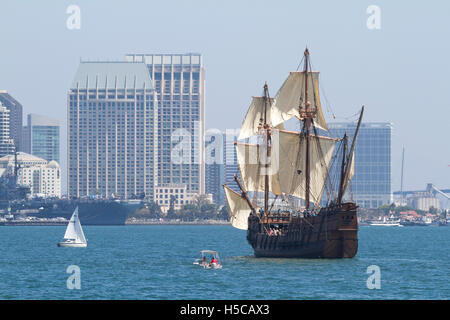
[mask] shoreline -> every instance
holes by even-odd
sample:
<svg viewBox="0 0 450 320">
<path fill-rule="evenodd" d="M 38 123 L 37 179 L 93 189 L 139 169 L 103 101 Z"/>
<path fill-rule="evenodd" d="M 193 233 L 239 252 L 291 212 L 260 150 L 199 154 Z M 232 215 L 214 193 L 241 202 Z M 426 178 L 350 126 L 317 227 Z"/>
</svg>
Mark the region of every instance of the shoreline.
<svg viewBox="0 0 450 320">
<path fill-rule="evenodd" d="M 13 221 L 9 221 L 7 222 L 0 222 L 0 226 L 67 226 L 68 222 L 33 222 Z"/>
<path fill-rule="evenodd" d="M 157 225 L 231 225 L 231 223 L 227 221 L 221 220 L 190 221 L 182 221 L 170 220 L 162 221 L 140 220 L 135 220 L 133 221 L 125 221 L 125 223 L 120 225 L 113 225 L 116 226 L 126 226 Z M 28 221 L 30 222 L 22 221 L 16 221 L 4 221 L 0 222 L 0 227 L 3 226 L 7 227 L 8 226 L 67 226 L 68 221 L 66 222 L 37 221 Z M 99 225 L 95 224 L 95 226 L 112 226 L 109 224 Z M 90 224 L 86 224 L 86 226 L 90 226 Z"/>
<path fill-rule="evenodd" d="M 192 221 L 188 221 L 166 220 L 162 221 L 156 220 L 134 220 L 128 221 L 128 219 L 125 223 L 125 225 L 230 225 L 232 224 L 228 221 L 222 220 L 210 220 Z"/>
</svg>

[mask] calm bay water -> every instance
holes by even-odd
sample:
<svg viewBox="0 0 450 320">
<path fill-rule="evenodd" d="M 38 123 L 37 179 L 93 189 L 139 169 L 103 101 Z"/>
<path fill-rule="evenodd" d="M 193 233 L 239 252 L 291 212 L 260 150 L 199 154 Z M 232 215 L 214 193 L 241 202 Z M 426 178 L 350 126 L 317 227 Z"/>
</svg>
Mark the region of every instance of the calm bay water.
<svg viewBox="0 0 450 320">
<path fill-rule="evenodd" d="M 340 260 L 274 259 L 254 258 L 252 249 L 246 242 L 246 232 L 227 226 L 88 226 L 83 228 L 88 239 L 88 248 L 58 248 L 56 244 L 63 236 L 66 227 L 0 227 L 0 299 L 450 299 L 450 271 L 450 227 L 361 227 L 359 233 L 359 249 L 356 258 Z M 219 251 L 223 264 L 223 270 L 207 270 L 191 264 L 202 249 L 210 249 Z M 67 290 L 66 281 L 70 274 L 65 272 L 69 265 L 78 265 L 81 271 L 81 290 Z M 366 272 L 369 265 L 378 265 L 381 271 L 381 289 L 369 290 L 365 284 L 369 276 Z"/>
</svg>

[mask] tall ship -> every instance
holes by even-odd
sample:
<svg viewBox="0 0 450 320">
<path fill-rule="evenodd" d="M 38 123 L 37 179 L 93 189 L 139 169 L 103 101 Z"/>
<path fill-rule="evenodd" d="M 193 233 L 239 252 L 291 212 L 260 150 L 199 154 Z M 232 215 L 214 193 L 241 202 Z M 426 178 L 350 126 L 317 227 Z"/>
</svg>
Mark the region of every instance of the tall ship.
<svg viewBox="0 0 450 320">
<path fill-rule="evenodd" d="M 240 176 L 234 178 L 240 191 L 235 191 L 225 184 L 224 187 L 230 219 L 233 226 L 247 231 L 247 239 L 257 257 L 290 258 L 351 258 L 356 255 L 358 248 L 358 238 L 357 205 L 353 201 L 345 200 L 344 196 L 353 174 L 353 158 L 356 141 L 364 109 L 363 105 L 351 143 L 346 133 L 342 138 L 334 138 L 328 130 L 322 111 L 319 94 L 319 73 L 311 70 L 309 52 L 306 48 L 303 59 L 304 66 L 302 71 L 291 72 L 273 99 L 270 97 L 267 82 L 262 96 L 252 98 L 251 104 L 245 117 L 235 146 Z M 298 121 L 299 131 L 289 131 L 285 129 L 286 121 Z M 337 168 L 335 178 L 331 177 L 330 168 L 332 164 Z M 326 192 L 327 196 L 324 200 L 325 204 L 321 205 L 322 197 Z"/>
</svg>

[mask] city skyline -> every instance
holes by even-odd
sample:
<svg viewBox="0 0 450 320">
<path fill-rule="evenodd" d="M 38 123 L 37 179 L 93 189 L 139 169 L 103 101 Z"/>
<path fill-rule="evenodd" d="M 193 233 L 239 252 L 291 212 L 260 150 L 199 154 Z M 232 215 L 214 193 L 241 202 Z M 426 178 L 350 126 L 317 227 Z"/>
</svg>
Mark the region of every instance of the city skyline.
<svg viewBox="0 0 450 320">
<path fill-rule="evenodd" d="M 82 15 L 80 30 L 68 30 L 65 24 L 67 18 L 66 9 L 70 2 L 63 2 L 54 6 L 30 3 L 24 7 L 9 2 L 3 12 L 23 12 L 16 21 L 1 13 L 2 36 L 17 48 L 10 52 L 2 50 L 0 62 L 3 71 L 0 77 L 0 88 L 6 90 L 23 105 L 24 114 L 35 113 L 50 115 L 60 121 L 62 128 L 61 141 L 66 141 L 66 93 L 80 59 L 99 59 L 122 60 L 126 53 L 171 52 L 201 52 L 207 71 L 206 128 L 239 128 L 241 117 L 232 116 L 246 111 L 252 95 L 258 95 L 265 80 L 269 82 L 271 96 L 275 95 L 287 70 L 295 70 L 305 45 L 310 48 L 314 68 L 320 70 L 325 99 L 326 118 L 340 122 L 357 112 L 362 104 L 366 105 L 365 122 L 390 122 L 394 124 L 392 147 L 392 178 L 393 192 L 400 189 L 401 148 L 406 147 L 404 189 L 423 189 L 428 181 L 446 189 L 449 178 L 449 149 L 438 147 L 439 139 L 445 139 L 445 121 L 448 117 L 446 94 L 441 94 L 446 86 L 445 76 L 448 66 L 443 62 L 450 49 L 448 45 L 438 40 L 445 28 L 436 27 L 439 21 L 446 23 L 443 13 L 449 4 L 427 7 L 408 3 L 408 12 L 402 5 L 379 1 L 383 22 L 380 30 L 367 30 L 366 25 L 368 3 L 339 5 L 330 3 L 323 11 L 320 5 L 286 2 L 281 7 L 268 3 L 252 11 L 251 4 L 242 4 L 236 11 L 237 3 L 211 5 L 201 0 L 192 8 L 177 2 L 184 13 L 198 12 L 199 20 L 191 20 L 180 14 L 175 15 L 187 26 L 178 35 L 172 25 L 166 24 L 161 36 L 152 30 L 169 16 L 154 16 L 144 23 L 145 28 L 137 28 L 131 17 L 144 17 L 151 11 L 166 12 L 170 4 L 157 3 L 142 12 L 124 4 L 111 3 L 109 7 L 114 14 L 121 13 L 128 24 L 112 19 L 102 12 L 105 3 L 79 2 Z M 433 125 L 425 131 L 419 129 L 423 124 L 423 110 L 432 107 L 439 117 L 434 117 Z M 294 12 L 312 12 L 304 21 L 282 22 L 281 17 L 293 17 Z M 287 33 L 275 46 L 264 45 L 263 39 L 275 39 L 282 30 Z M 264 29 L 261 17 L 277 19 L 279 25 Z M 67 166 L 65 142 L 61 146 L 61 167 L 64 171 Z M 131 30 L 135 31 L 135 35 L 120 42 L 111 40 Z M 411 24 L 407 21 L 434 17 L 428 25 Z M 25 20 L 32 14 L 39 17 L 34 28 Z M 40 63 L 26 58 L 31 49 Z M 418 81 L 410 74 L 420 74 L 428 81 Z M 422 64 L 424 52 L 433 58 Z M 292 29 L 307 30 L 296 37 Z M 436 92 L 434 95 L 411 94 L 415 92 Z M 321 21 L 327 21 L 324 27 L 318 25 L 319 16 Z M 49 84 L 53 85 L 51 92 L 43 89 Z M 426 35 L 431 31 L 438 34 L 431 38 Z M 231 17 L 235 24 L 224 23 Z M 433 73 L 439 66 L 443 73 Z M 338 36 L 346 31 L 349 37 Z M 210 31 L 202 29 L 208 23 Z M 152 36 L 142 40 L 145 33 Z M 340 81 L 343 73 L 347 81 Z M 402 46 L 397 42 L 401 36 Z M 333 113 L 340 118 L 333 119 Z"/>
</svg>

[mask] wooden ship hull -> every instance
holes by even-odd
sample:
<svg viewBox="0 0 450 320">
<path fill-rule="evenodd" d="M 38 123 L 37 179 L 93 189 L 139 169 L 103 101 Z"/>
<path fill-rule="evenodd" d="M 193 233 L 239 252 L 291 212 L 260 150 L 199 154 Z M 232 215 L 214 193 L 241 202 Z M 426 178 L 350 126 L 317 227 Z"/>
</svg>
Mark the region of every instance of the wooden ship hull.
<svg viewBox="0 0 450 320">
<path fill-rule="evenodd" d="M 262 220 L 255 215 L 249 215 L 248 224 L 247 240 L 253 248 L 256 257 L 291 258 L 351 258 L 356 255 L 358 248 L 358 236 L 357 207 L 355 203 L 347 202 L 338 206 L 322 208 L 316 216 L 303 217 L 287 216 L 286 217 L 280 216 L 266 217 Z M 282 235 L 269 235 L 268 230 L 270 226 L 277 224 L 282 230 Z"/>
</svg>

